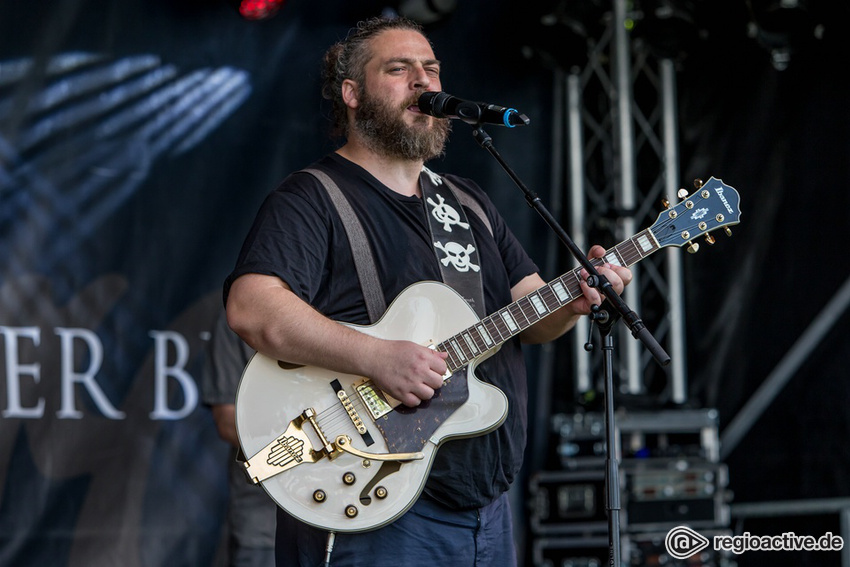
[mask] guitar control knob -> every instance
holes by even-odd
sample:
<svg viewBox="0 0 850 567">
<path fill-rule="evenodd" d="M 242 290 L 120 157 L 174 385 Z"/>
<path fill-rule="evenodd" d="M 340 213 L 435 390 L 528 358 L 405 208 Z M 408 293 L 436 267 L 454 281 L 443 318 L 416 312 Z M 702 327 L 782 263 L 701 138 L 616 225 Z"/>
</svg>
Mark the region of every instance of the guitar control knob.
<svg viewBox="0 0 850 567">
<path fill-rule="evenodd" d="M 345 516 L 350 519 L 354 518 L 358 515 L 358 511 L 357 507 L 353 505 L 350 505 L 345 508 Z"/>
<path fill-rule="evenodd" d="M 379 499 L 383 499 L 387 497 L 388 493 L 387 489 L 386 488 L 382 486 L 378 486 L 375 491 L 375 496 Z"/>
<path fill-rule="evenodd" d="M 326 493 L 323 490 L 319 489 L 313 493 L 313 497 L 314 501 L 318 503 L 322 503 L 326 501 L 327 497 Z"/>
<path fill-rule="evenodd" d="M 343 475 L 342 480 L 342 482 L 347 485 L 353 485 L 356 481 L 356 477 L 353 473 L 349 472 L 347 472 Z"/>
</svg>

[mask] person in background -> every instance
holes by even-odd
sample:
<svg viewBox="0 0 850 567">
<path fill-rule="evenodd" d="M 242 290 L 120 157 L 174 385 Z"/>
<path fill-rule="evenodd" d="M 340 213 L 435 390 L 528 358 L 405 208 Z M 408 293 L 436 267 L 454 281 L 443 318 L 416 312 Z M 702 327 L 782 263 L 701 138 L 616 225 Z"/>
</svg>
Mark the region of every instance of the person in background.
<svg viewBox="0 0 850 567">
<path fill-rule="evenodd" d="M 227 567 L 274 567 L 274 553 L 276 505 L 260 487 L 249 483 L 242 464 L 236 459 L 239 446 L 235 418 L 235 401 L 238 385 L 243 371 L 254 352 L 227 325 L 224 309 L 217 318 L 207 347 L 206 360 L 202 374 L 202 399 L 211 409 L 219 436 L 230 445 L 228 472 L 229 490 L 227 520 Z"/>
<path fill-rule="evenodd" d="M 417 100 L 426 91 L 441 91 L 441 64 L 418 24 L 398 17 L 363 21 L 326 54 L 323 93 L 332 103 L 334 125 L 345 141 L 339 148 L 310 166 L 331 178 L 345 196 L 363 227 L 375 260 L 382 294 L 388 305 L 404 289 L 417 282 L 460 277 L 481 291 L 469 296 L 470 307 L 492 313 L 546 285 L 538 270 L 484 191 L 471 180 L 448 174 L 440 176 L 425 167 L 425 162 L 442 154 L 449 131 L 449 121 L 421 113 Z M 319 367 L 368 378 L 383 391 L 410 408 L 432 399 L 443 385 L 447 353 L 410 341 L 375 337 L 339 323 L 370 324 L 366 300 L 356 273 L 354 255 L 341 219 L 327 190 L 315 176 L 302 171 L 291 174 L 263 203 L 223 289 L 229 325 L 253 348 L 276 360 Z M 328 547 L 330 566 L 464 566 L 497 567 L 517 565 L 507 491 L 520 470 L 526 441 L 528 392 L 521 343 L 541 343 L 560 337 L 602 300 L 601 294 L 581 281 L 575 299 L 502 344 L 501 349 L 477 368 L 478 377 L 502 390 L 510 401 L 506 422 L 487 435 L 450 441 L 439 447 L 421 496 L 405 514 L 377 530 L 331 535 L 278 510 L 276 566 L 315 567 L 326 563 Z M 424 196 L 432 190 L 448 196 L 449 186 L 471 199 L 462 205 L 465 221 L 452 214 L 441 215 L 453 221 L 451 238 L 469 242 L 461 247 L 471 256 L 449 258 L 446 251 L 455 248 L 431 237 L 433 209 L 446 214 L 445 203 Z M 604 263 L 600 269 L 618 294 L 632 278 L 629 269 Z M 595 245 L 589 255 L 601 259 L 605 250 Z"/>
</svg>

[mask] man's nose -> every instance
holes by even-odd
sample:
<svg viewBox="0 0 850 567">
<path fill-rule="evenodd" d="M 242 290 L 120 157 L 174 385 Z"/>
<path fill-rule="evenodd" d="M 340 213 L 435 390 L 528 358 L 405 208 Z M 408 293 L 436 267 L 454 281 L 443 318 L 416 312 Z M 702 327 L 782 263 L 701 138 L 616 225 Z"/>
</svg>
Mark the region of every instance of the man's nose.
<svg viewBox="0 0 850 567">
<path fill-rule="evenodd" d="M 414 73 L 411 86 L 415 90 L 427 90 L 431 83 L 431 79 L 426 71 L 423 67 L 417 67 Z"/>
</svg>

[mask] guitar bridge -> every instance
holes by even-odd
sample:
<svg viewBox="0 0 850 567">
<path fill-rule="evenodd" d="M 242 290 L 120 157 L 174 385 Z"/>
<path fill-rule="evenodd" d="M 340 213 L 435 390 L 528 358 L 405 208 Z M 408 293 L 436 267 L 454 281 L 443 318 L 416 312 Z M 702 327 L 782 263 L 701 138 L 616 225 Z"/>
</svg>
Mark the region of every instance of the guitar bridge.
<svg viewBox="0 0 850 567">
<path fill-rule="evenodd" d="M 245 472 L 252 483 L 257 484 L 271 477 L 293 468 L 303 463 L 314 463 L 325 457 L 333 459 L 342 454 L 326 438 L 316 422 L 315 412 L 312 408 L 308 408 L 299 416 L 291 421 L 285 432 L 267 445 L 244 463 Z M 304 423 L 311 425 L 321 441 L 322 447 L 318 450 L 312 448 L 312 443 L 303 428 Z"/>
</svg>

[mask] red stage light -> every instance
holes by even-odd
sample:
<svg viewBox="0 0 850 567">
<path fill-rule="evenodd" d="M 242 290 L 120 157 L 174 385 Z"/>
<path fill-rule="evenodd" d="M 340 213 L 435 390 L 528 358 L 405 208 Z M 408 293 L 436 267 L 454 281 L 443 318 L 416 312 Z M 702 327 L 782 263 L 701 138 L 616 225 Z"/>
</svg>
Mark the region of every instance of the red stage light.
<svg viewBox="0 0 850 567">
<path fill-rule="evenodd" d="M 276 14 L 279 9 L 283 6 L 286 0 L 242 0 L 238 2 L 238 10 L 241 16 L 249 20 L 260 20 L 269 18 Z"/>
</svg>

